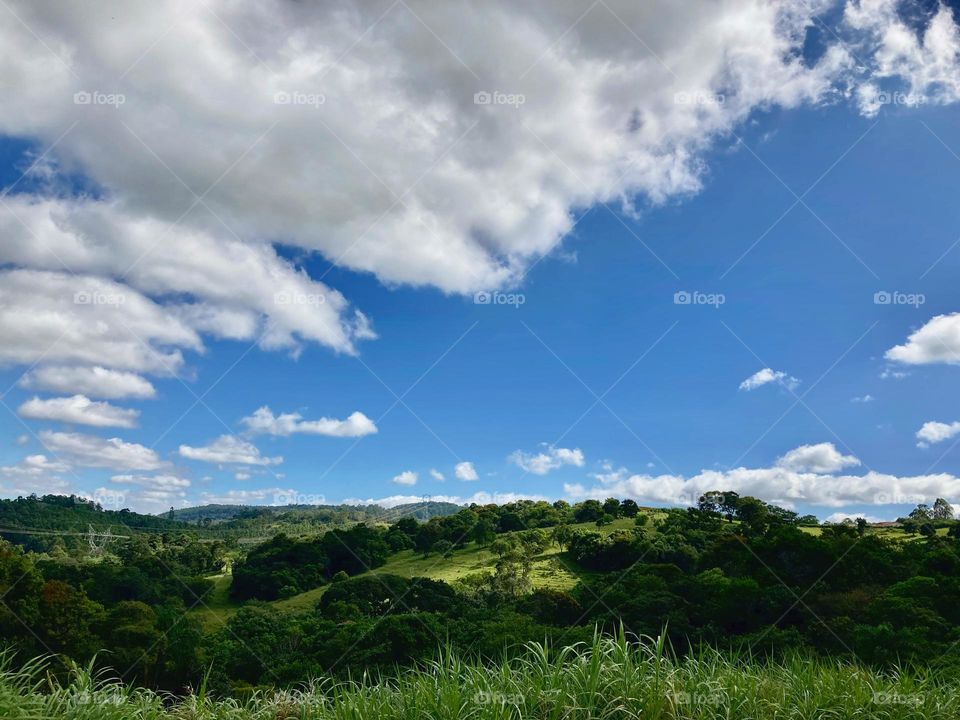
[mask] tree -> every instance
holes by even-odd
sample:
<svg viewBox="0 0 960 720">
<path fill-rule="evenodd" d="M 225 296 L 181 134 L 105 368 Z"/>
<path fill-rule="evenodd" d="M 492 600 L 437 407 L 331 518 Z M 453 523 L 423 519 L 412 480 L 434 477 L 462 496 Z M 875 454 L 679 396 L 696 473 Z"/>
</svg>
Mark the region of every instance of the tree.
<svg viewBox="0 0 960 720">
<path fill-rule="evenodd" d="M 601 527 L 612 524 L 614 521 L 614 517 L 608 513 L 604 513 L 596 519 L 595 523 L 597 527 Z"/>
<path fill-rule="evenodd" d="M 574 531 L 569 525 L 563 524 L 555 527 L 552 533 L 552 538 L 560 548 L 561 552 L 565 552 L 567 550 Z"/>
<path fill-rule="evenodd" d="M 909 517 L 919 522 L 927 521 L 933 518 L 933 513 L 927 504 L 918 504 L 916 508 L 910 513 Z"/>
<path fill-rule="evenodd" d="M 932 512 L 932 517 L 937 520 L 954 520 L 954 511 L 949 502 L 942 498 L 937 498 L 934 504 Z"/>
<path fill-rule="evenodd" d="M 920 534 L 926 537 L 933 537 L 936 533 L 935 529 L 933 525 L 929 523 L 925 523 L 920 526 L 919 530 Z"/>
<path fill-rule="evenodd" d="M 602 506 L 604 513 L 614 518 L 620 517 L 621 512 L 621 502 L 616 498 L 611 497 L 605 500 Z"/>
<path fill-rule="evenodd" d="M 485 546 L 493 542 L 496 538 L 496 529 L 494 523 L 488 516 L 485 515 L 480 517 L 473 529 L 473 539 L 478 545 Z"/>
<path fill-rule="evenodd" d="M 603 513 L 603 509 L 598 500 L 586 500 L 576 505 L 574 511 L 574 515 L 575 521 L 579 523 L 596 521 Z"/>
<path fill-rule="evenodd" d="M 626 499 L 621 502 L 620 508 L 622 516 L 630 518 L 636 517 L 640 510 L 638 505 L 633 499 Z"/>
<path fill-rule="evenodd" d="M 865 518 L 859 516 L 856 520 L 857 533 L 861 538 L 865 535 L 868 524 Z"/>
</svg>

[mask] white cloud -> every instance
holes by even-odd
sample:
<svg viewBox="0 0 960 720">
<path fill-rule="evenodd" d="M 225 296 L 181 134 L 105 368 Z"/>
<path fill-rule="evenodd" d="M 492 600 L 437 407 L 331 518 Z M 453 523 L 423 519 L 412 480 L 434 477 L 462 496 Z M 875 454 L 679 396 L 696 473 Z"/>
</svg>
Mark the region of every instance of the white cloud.
<svg viewBox="0 0 960 720">
<path fill-rule="evenodd" d="M 373 421 L 361 412 L 354 412 L 344 420 L 333 419 L 324 417 L 316 420 L 304 420 L 300 413 L 285 413 L 275 416 L 268 406 L 263 406 L 241 421 L 251 433 L 284 436 L 295 434 L 310 434 L 337 437 L 360 437 L 377 433 L 378 429 Z"/>
<path fill-rule="evenodd" d="M 480 491 L 466 497 L 451 495 L 433 495 L 429 496 L 409 495 L 396 495 L 378 498 L 346 498 L 341 502 L 352 505 L 378 505 L 386 508 L 390 508 L 405 504 L 421 503 L 428 499 L 434 502 L 446 502 L 461 505 L 479 504 L 478 505 L 511 503 L 521 500 L 532 500 L 536 501 L 549 499 L 541 495 L 506 492 L 492 492 Z"/>
<path fill-rule="evenodd" d="M 136 426 L 136 421 L 140 414 L 138 410 L 121 408 L 104 401 L 96 402 L 82 395 L 67 397 L 43 399 L 35 397 L 21 404 L 17 411 L 20 416 L 30 419 L 58 421 L 66 423 L 81 424 L 99 427 L 114 427 L 131 428 Z"/>
<path fill-rule="evenodd" d="M 834 2 L 609 0 L 586 9 L 570 1 L 422 3 L 414 14 L 404 3 L 226 3 L 157 2 L 83 6 L 10 0 L 10 12 L 0 13 L 0 75 L 13 80 L 0 86 L 0 133 L 50 148 L 31 174 L 37 192 L 7 195 L 0 217 L 0 265 L 27 268 L 0 274 L 0 362 L 29 364 L 44 356 L 51 363 L 166 374 L 182 364 L 182 350 L 201 351 L 204 334 L 298 352 L 308 342 L 353 354 L 361 341 L 375 337 L 367 317 L 337 292 L 276 253 L 274 240 L 392 284 L 430 285 L 452 294 L 516 284 L 532 262 L 559 249 L 576 209 L 602 202 L 662 202 L 700 189 L 706 152 L 759 109 L 793 108 L 849 94 L 868 116 L 878 110 L 874 87 L 897 81 L 939 103 L 957 98 L 956 30 L 945 7 L 920 34 L 902 25 L 894 0 L 866 0 L 848 5 L 842 30 L 856 46 L 855 59 L 827 28 L 825 52 L 813 63 L 803 56 L 809 30 L 833 19 Z M 127 297 L 122 307 L 69 307 L 59 300 L 75 279 L 68 269 Z M 520 107 L 476 102 L 475 94 L 496 90 L 524 97 Z M 77 175 L 84 175 L 99 192 L 71 199 Z M 104 106 L 89 94 L 119 92 L 124 103 Z"/>
<path fill-rule="evenodd" d="M 97 468 L 108 468 L 118 470 L 135 470 L 150 471 L 162 468 L 165 464 L 159 457 L 155 451 L 140 444 L 126 442 L 118 438 L 106 439 L 85 434 L 42 431 L 38 436 L 42 444 L 58 458 L 75 465 Z"/>
<path fill-rule="evenodd" d="M 281 464 L 283 460 L 282 456 L 272 457 L 262 456 L 259 449 L 252 444 L 232 435 L 222 435 L 206 446 L 196 447 L 181 445 L 178 451 L 181 456 L 189 459 L 213 463 L 267 466 Z"/>
<path fill-rule="evenodd" d="M 851 455 L 845 456 L 840 453 L 832 443 L 825 442 L 817 444 L 800 446 L 788 452 L 777 460 L 777 466 L 800 472 L 832 473 L 848 467 L 861 465 L 859 459 Z"/>
<path fill-rule="evenodd" d="M 298 490 L 275 487 L 249 490 L 232 490 L 221 492 L 205 492 L 201 494 L 201 500 L 203 504 L 263 504 L 284 506 L 291 504 L 323 504 L 321 503 L 298 503 L 297 500 L 308 496 L 299 495 Z M 310 496 L 317 498 L 322 496 Z"/>
<path fill-rule="evenodd" d="M 429 473 L 434 480 L 442 482 L 445 481 L 445 477 L 443 473 L 435 469 L 430 469 Z"/>
<path fill-rule="evenodd" d="M 874 401 L 874 396 L 867 394 L 863 396 L 858 396 L 851 398 L 851 402 L 860 404 L 867 403 Z"/>
<path fill-rule="evenodd" d="M 75 276 L 67 273 L 26 270 L 0 270 L 0 334 L 5 339 L 0 345 L 0 364 L 31 364 L 38 361 L 92 364 L 122 369 L 167 374 L 177 371 L 183 362 L 180 348 L 201 349 L 200 339 L 194 331 L 166 312 L 163 307 L 125 285 L 89 276 Z M 0 252 L 9 247 L 6 236 Z"/>
<path fill-rule="evenodd" d="M 960 421 L 956 421 L 948 424 L 934 421 L 928 421 L 917 431 L 916 435 L 919 447 L 927 447 L 931 444 L 939 443 L 952 438 L 960 433 Z"/>
<path fill-rule="evenodd" d="M 835 524 L 842 523 L 848 519 L 854 521 L 862 517 L 869 523 L 880 522 L 880 519 L 874 516 L 861 514 L 841 512 L 835 512 L 824 519 L 824 522 Z"/>
<path fill-rule="evenodd" d="M 465 481 L 474 481 L 478 480 L 478 474 L 474 467 L 472 462 L 465 461 L 458 463 L 455 467 L 455 475 L 458 480 Z"/>
<path fill-rule="evenodd" d="M 149 476 L 141 475 L 123 474 L 121 475 L 115 475 L 110 478 L 111 482 L 122 484 L 130 484 L 157 489 L 179 489 L 186 488 L 191 486 L 191 480 L 172 475 L 157 475 Z"/>
<path fill-rule="evenodd" d="M 621 470 L 594 477 L 601 481 L 598 486 L 589 487 L 579 484 L 565 484 L 565 492 L 572 499 L 617 497 L 630 497 L 640 501 L 687 505 L 694 505 L 704 492 L 712 490 L 732 490 L 744 495 L 752 495 L 786 507 L 792 507 L 799 503 L 828 507 L 860 505 L 915 504 L 922 502 L 932 502 L 938 497 L 953 498 L 960 497 L 960 478 L 944 473 L 913 476 L 898 476 L 871 471 L 861 475 L 838 474 L 801 470 L 778 465 L 764 468 L 736 468 L 722 471 L 704 470 L 693 476 L 634 474 Z M 850 464 L 849 456 L 839 463 Z M 789 451 L 783 457 L 792 456 Z"/>
<path fill-rule="evenodd" d="M 408 486 L 412 486 L 416 484 L 418 479 L 417 473 L 408 470 L 401 473 L 392 478 L 392 482 L 402 485 Z"/>
<path fill-rule="evenodd" d="M 123 474 L 110 477 L 111 483 L 125 487 L 121 489 L 100 487 L 95 492 L 92 498 L 108 509 L 118 509 L 128 507 L 138 512 L 151 513 L 159 512 L 171 507 L 189 505 L 187 490 L 191 485 L 190 480 L 173 475 L 139 475 Z"/>
<path fill-rule="evenodd" d="M 960 312 L 951 314 L 935 316 L 922 327 L 911 334 L 905 343 L 889 349 L 885 355 L 886 359 L 912 365 L 940 363 L 951 364 L 960 364 Z"/>
<path fill-rule="evenodd" d="M 69 464 L 58 460 L 52 460 L 41 454 L 27 456 L 14 465 L 0 467 L 0 493 L 7 497 L 13 497 L 35 493 L 40 494 L 58 494 L 68 492 L 71 484 L 62 478 L 61 474 L 71 471 Z"/>
<path fill-rule="evenodd" d="M 512 453 L 508 459 L 526 472 L 536 475 L 545 475 L 552 470 L 568 465 L 579 467 L 584 466 L 584 455 L 580 449 L 557 448 L 547 445 L 543 451 L 536 454 L 526 453 L 519 450 Z"/>
<path fill-rule="evenodd" d="M 795 388 L 799 384 L 799 380 L 789 375 L 783 371 L 775 371 L 770 368 L 764 368 L 752 375 L 740 383 L 739 389 L 743 391 L 751 391 L 770 383 L 776 383 L 791 389 Z"/>
<path fill-rule="evenodd" d="M 236 480 L 241 481 L 250 479 L 251 475 L 247 472 L 240 471 L 236 472 L 234 476 Z"/>
<path fill-rule="evenodd" d="M 960 96 L 960 38 L 949 4 L 940 4 L 921 33 L 904 22 L 899 11 L 907 4 L 892 0 L 860 0 L 846 4 L 845 17 L 848 26 L 858 31 L 863 39 L 861 44 L 867 51 L 872 61 L 872 80 L 861 84 L 856 94 L 861 111 L 868 116 L 874 115 L 886 104 L 913 106 L 929 103 L 945 104 L 955 102 Z"/>
<path fill-rule="evenodd" d="M 157 392 L 150 382 L 134 373 L 111 370 L 98 366 L 88 367 L 74 367 L 48 366 L 36 369 L 24 375 L 19 384 L 24 388 L 85 395 L 91 397 L 114 399 L 132 398 L 145 399 L 153 398 Z"/>
</svg>

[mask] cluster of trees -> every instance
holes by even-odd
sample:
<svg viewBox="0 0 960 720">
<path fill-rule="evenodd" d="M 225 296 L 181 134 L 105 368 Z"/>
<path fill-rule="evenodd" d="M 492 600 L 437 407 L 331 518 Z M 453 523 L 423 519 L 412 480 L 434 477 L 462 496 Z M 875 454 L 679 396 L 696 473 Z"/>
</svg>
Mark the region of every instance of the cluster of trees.
<svg viewBox="0 0 960 720">
<path fill-rule="evenodd" d="M 362 523 L 347 529 L 331 530 L 319 536 L 303 538 L 292 538 L 282 534 L 253 548 L 245 558 L 234 563 L 230 597 L 239 600 L 256 599 L 269 600 L 288 597 L 322 585 L 339 573 L 354 575 L 383 565 L 392 552 L 382 529 L 370 527 Z"/>
<path fill-rule="evenodd" d="M 185 615 L 188 609 L 196 605 L 213 586 L 203 576 L 221 570 L 225 545 L 182 536 L 137 535 L 97 561 L 81 560 L 67 556 L 37 555 L 0 540 L 0 639 L 14 642 L 25 657 L 56 652 L 84 663 L 97 655 L 102 665 L 110 665 L 127 680 L 160 687 L 178 688 L 196 676 L 202 637 L 199 623 Z"/>
<path fill-rule="evenodd" d="M 528 502 L 470 507 L 422 522 L 406 516 L 389 525 L 358 524 L 307 537 L 275 536 L 235 562 L 231 596 L 244 604 L 221 629 L 204 636 L 200 625 L 189 613 L 213 588 L 206 576 L 220 571 L 230 547 L 222 541 L 180 530 L 133 533 L 98 557 L 55 551 L 29 552 L 0 540 L 0 639 L 15 642 L 25 656 L 54 651 L 84 663 L 95 656 L 130 681 L 177 691 L 209 671 L 211 687 L 235 693 L 261 684 L 294 683 L 322 674 L 353 675 L 376 668 L 392 673 L 398 665 L 433 657 L 444 644 L 462 653 L 495 656 L 526 641 L 550 638 L 557 646 L 589 639 L 597 626 L 612 632 L 622 624 L 633 633 L 657 635 L 667 628 L 674 647 L 681 651 L 701 643 L 745 646 L 755 653 L 778 653 L 791 649 L 855 658 L 879 665 L 907 662 L 960 663 L 960 607 L 952 601 L 960 592 L 960 529 L 947 502 L 918 507 L 904 522 L 949 526 L 949 532 L 905 539 L 868 531 L 867 523 L 830 525 L 809 532 L 810 518 L 733 492 L 710 492 L 690 509 L 660 511 L 656 521 L 630 501 Z M 457 583 L 365 573 L 401 550 L 447 555 L 471 542 L 486 547 L 494 557 L 493 570 L 462 577 Z M 562 552 L 557 561 L 581 578 L 569 591 L 533 587 L 532 566 L 555 543 Z M 286 597 L 327 584 L 316 607 L 304 613 L 282 612 L 262 601 Z M 34 514 L 72 512 L 88 517 L 103 510 L 66 499 Z M 636 518 L 615 531 L 602 527 L 615 518 Z"/>
<path fill-rule="evenodd" d="M 958 527 L 954 521 L 954 510 L 950 503 L 942 498 L 937 498 L 932 508 L 926 504 L 919 504 L 907 517 L 897 520 L 908 534 L 918 533 L 925 536 L 931 536 L 935 534 L 937 528 L 947 527 L 955 532 Z"/>
</svg>

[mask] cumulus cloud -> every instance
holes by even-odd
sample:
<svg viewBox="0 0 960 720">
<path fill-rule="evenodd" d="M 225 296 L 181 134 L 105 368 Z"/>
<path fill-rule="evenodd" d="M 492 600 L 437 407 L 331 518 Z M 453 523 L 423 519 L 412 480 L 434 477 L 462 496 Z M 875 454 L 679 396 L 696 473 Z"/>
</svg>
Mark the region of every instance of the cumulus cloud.
<svg viewBox="0 0 960 720">
<path fill-rule="evenodd" d="M 791 389 L 795 388 L 799 384 L 799 380 L 789 375 L 783 371 L 775 371 L 770 368 L 763 368 L 752 375 L 740 383 L 739 390 L 744 391 L 751 391 L 770 383 L 776 383 Z"/>
<path fill-rule="evenodd" d="M 32 494 L 63 493 L 69 491 L 70 483 L 60 475 L 70 471 L 70 465 L 60 460 L 53 460 L 41 454 L 28 455 L 14 465 L 0 466 L 0 492 L 9 497 Z"/>
<path fill-rule="evenodd" d="M 927 447 L 931 444 L 939 443 L 952 438 L 960 433 L 960 421 L 956 421 L 949 424 L 935 421 L 928 421 L 917 431 L 916 435 L 919 447 Z"/>
<path fill-rule="evenodd" d="M 846 520 L 850 520 L 855 522 L 858 518 L 864 518 L 869 523 L 880 522 L 880 519 L 874 516 L 869 515 L 840 512 L 834 512 L 824 519 L 825 523 L 837 524 L 842 523 Z"/>
<path fill-rule="evenodd" d="M 886 359 L 912 365 L 918 365 L 938 363 L 951 364 L 960 364 L 960 312 L 935 316 L 923 326 L 911 334 L 904 344 L 895 346 L 887 351 L 885 355 Z"/>
<path fill-rule="evenodd" d="M 81 424 L 99 427 L 115 427 L 130 428 L 135 427 L 140 414 L 138 410 L 121 408 L 104 401 L 93 401 L 82 395 L 67 397 L 42 399 L 35 397 L 21 404 L 17 411 L 20 416 L 30 419 L 58 421 L 66 423 Z"/>
<path fill-rule="evenodd" d="M 861 111 L 868 116 L 875 115 L 883 106 L 895 103 L 909 107 L 930 103 L 944 104 L 955 102 L 960 96 L 960 36 L 949 4 L 939 3 L 921 32 L 908 24 L 899 11 L 905 6 L 897 0 L 861 0 L 846 4 L 844 17 L 847 25 L 858 32 L 861 38 L 860 46 L 867 50 L 873 62 L 872 79 L 859 85 L 856 95 Z"/>
<path fill-rule="evenodd" d="M 443 473 L 435 469 L 431 468 L 429 472 L 431 476 L 434 480 L 442 482 L 445 481 L 445 477 Z"/>
<path fill-rule="evenodd" d="M 392 482 L 402 485 L 408 486 L 412 486 L 416 484 L 418 479 L 418 473 L 408 470 L 401 473 L 392 478 Z"/>
<path fill-rule="evenodd" d="M 474 481 L 478 480 L 478 474 L 474 467 L 472 462 L 464 461 L 456 464 L 454 472 L 457 479 L 463 481 Z"/>
<path fill-rule="evenodd" d="M 85 467 L 114 469 L 119 471 L 128 470 L 150 471 L 159 469 L 165 466 L 155 451 L 140 444 L 127 442 L 119 438 L 104 438 L 78 433 L 68 433 L 48 431 L 41 431 L 38 436 L 42 444 L 58 458 L 71 464 Z"/>
<path fill-rule="evenodd" d="M 779 0 L 735 3 L 610 0 L 584 9 L 581 3 L 551 0 L 390 4 L 390 0 L 338 3 L 195 3 L 182 0 L 90 6 L 10 0 L 10 11 L 0 14 L 0 74 L 0 133 L 49 147 L 28 191 L 9 194 L 0 213 L 0 266 L 19 268 L 0 275 L 0 332 L 0 363 L 51 363 L 163 374 L 177 370 L 184 350 L 202 352 L 204 336 L 243 340 L 296 353 L 312 342 L 349 354 L 375 335 L 369 319 L 344 296 L 277 253 L 272 242 L 319 254 L 335 265 L 370 274 L 389 285 L 433 286 L 447 293 L 469 293 L 518 283 L 532 263 L 557 250 L 574 223 L 572 210 L 600 203 L 660 203 L 698 191 L 704 178 L 706 152 L 759 109 L 799 107 L 849 95 L 867 116 L 877 111 L 876 89 L 897 82 L 937 103 L 957 98 L 956 28 L 945 6 L 918 33 L 903 24 L 895 0 L 849 2 L 837 32 L 819 32 L 825 46 L 817 57 L 804 56 L 810 29 L 837 21 L 834 2 Z M 118 306 L 67 304 L 83 281 L 126 299 Z M 78 386 L 60 391 L 108 398 Z M 97 191 L 76 193 L 78 176 Z"/>
<path fill-rule="evenodd" d="M 45 366 L 28 372 L 21 378 L 19 385 L 24 388 L 85 395 L 91 397 L 110 399 L 134 398 L 141 399 L 153 398 L 156 393 L 154 386 L 146 379 L 134 373 L 106 369 L 100 366 L 82 367 Z"/>
<path fill-rule="evenodd" d="M 298 500 L 307 498 L 294 489 L 288 489 L 276 487 L 247 490 L 232 490 L 216 493 L 207 492 L 201 493 L 201 499 L 204 504 L 265 504 L 279 506 L 283 506 L 291 504 L 322 504 L 322 496 L 308 496 L 321 500 L 316 503 L 299 503 Z"/>
<path fill-rule="evenodd" d="M 732 490 L 742 494 L 756 496 L 783 506 L 792 507 L 799 503 L 828 507 L 841 507 L 855 505 L 914 504 L 921 502 L 932 502 L 938 497 L 960 497 L 960 478 L 947 473 L 912 476 L 899 476 L 871 471 L 861 475 L 837 474 L 778 465 L 758 469 L 741 467 L 727 470 L 703 470 L 693 476 L 634 474 L 621 470 L 594 476 L 600 483 L 590 488 L 580 484 L 565 484 L 565 492 L 572 499 L 594 498 L 603 499 L 610 496 L 629 497 L 640 501 L 687 505 L 694 505 L 704 492 L 712 490 Z M 830 453 L 834 465 L 851 463 L 849 456 L 840 462 Z M 785 454 L 783 458 L 792 457 L 792 451 Z"/>
<path fill-rule="evenodd" d="M 851 455 L 846 456 L 841 454 L 832 443 L 826 442 L 817 444 L 800 446 L 788 452 L 777 460 L 777 466 L 800 472 L 832 473 L 848 467 L 861 465 L 859 459 Z"/>
<path fill-rule="evenodd" d="M 147 475 L 121 474 L 110 477 L 111 483 L 122 486 L 122 489 L 110 488 L 98 488 L 93 497 L 103 506 L 112 509 L 127 507 L 140 512 L 158 512 L 173 506 L 183 506 L 189 504 L 187 489 L 192 485 L 190 480 L 171 474 Z"/>
<path fill-rule="evenodd" d="M 294 434 L 310 434 L 337 437 L 361 437 L 371 434 L 375 434 L 378 430 L 374 422 L 360 411 L 354 412 L 343 420 L 334 419 L 323 417 L 316 420 L 304 420 L 300 413 L 285 413 L 275 416 L 267 405 L 256 410 L 252 415 L 240 420 L 252 434 L 267 434 L 281 436 L 288 436 Z"/>
<path fill-rule="evenodd" d="M 580 449 L 557 448 L 552 446 L 546 445 L 543 451 L 535 454 L 523 452 L 519 450 L 512 453 L 508 459 L 526 472 L 536 475 L 545 475 L 552 470 L 568 465 L 579 467 L 584 466 L 584 455 Z"/>
<path fill-rule="evenodd" d="M 213 463 L 251 465 L 264 466 L 277 465 L 283 462 L 282 456 L 272 457 L 262 456 L 259 449 L 251 443 L 232 435 L 221 435 L 208 445 L 200 447 L 194 447 L 187 445 L 180 445 L 178 452 L 183 457 L 194 460 Z"/>
<path fill-rule="evenodd" d="M 867 394 L 862 396 L 858 396 L 851 398 L 851 402 L 861 404 L 873 402 L 874 398 L 871 394 Z"/>
<path fill-rule="evenodd" d="M 387 508 L 391 508 L 400 505 L 415 503 L 422 503 L 426 499 L 435 502 L 446 502 L 461 505 L 476 504 L 480 505 L 493 504 L 504 504 L 524 500 L 540 501 L 549 499 L 542 495 L 505 492 L 493 492 L 479 491 L 467 497 L 452 495 L 434 495 L 428 496 L 402 495 L 396 495 L 378 498 L 345 498 L 342 503 L 352 505 L 377 505 Z"/>
</svg>

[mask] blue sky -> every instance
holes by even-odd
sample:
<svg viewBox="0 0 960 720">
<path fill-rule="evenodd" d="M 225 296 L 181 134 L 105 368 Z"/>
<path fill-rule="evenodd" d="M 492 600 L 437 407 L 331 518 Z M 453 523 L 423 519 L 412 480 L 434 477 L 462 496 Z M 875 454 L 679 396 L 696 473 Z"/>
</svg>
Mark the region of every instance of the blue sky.
<svg viewBox="0 0 960 720">
<path fill-rule="evenodd" d="M 0 181 L 8 190 L 6 231 L 30 234 L 10 241 L 4 271 L 42 271 L 45 276 L 3 276 L 4 334 L 25 349 L 3 353 L 0 492 L 76 492 L 150 511 L 211 501 L 269 503 L 420 498 L 486 499 L 630 496 L 651 504 L 681 504 L 706 489 L 740 489 L 821 517 L 853 512 L 886 520 L 939 495 L 960 502 L 955 421 L 958 269 L 960 146 L 954 91 L 919 60 L 894 65 L 871 38 L 880 30 L 833 5 L 819 19 L 847 32 L 876 75 L 857 78 L 825 61 L 830 36 L 807 39 L 807 65 L 818 75 L 799 91 L 733 89 L 726 65 L 691 94 L 724 89 L 722 112 L 664 134 L 621 152 L 657 167 L 679 161 L 676 178 L 645 171 L 610 194 L 593 187 L 595 167 L 615 168 L 599 185 L 630 171 L 608 147 L 585 159 L 560 142 L 579 111 L 540 113 L 535 100 L 495 118 L 492 133 L 519 117 L 522 128 L 456 159 L 484 167 L 490 185 L 449 182 L 449 195 L 417 197 L 438 225 L 405 238 L 403 222 L 355 259 L 350 245 L 323 244 L 351 221 L 352 205 L 393 173 L 391 151 L 336 136 L 325 152 L 357 175 L 340 196 L 311 185 L 301 200 L 329 205 L 296 224 L 267 201 L 253 214 L 240 189 L 214 187 L 170 230 L 174 257 L 132 250 L 145 275 L 87 260 L 51 235 L 56 258 L 41 258 L 52 225 L 32 214 L 42 204 L 88 247 L 136 235 L 139 222 L 178 220 L 184 186 L 196 197 L 222 173 L 195 169 L 144 116 L 125 115 L 159 78 L 149 73 L 114 112 L 139 159 L 119 153 L 110 161 L 109 137 L 81 128 L 57 140 L 83 106 L 64 109 L 59 123 L 10 117 L 0 141 Z M 233 239 L 259 249 L 279 294 L 306 278 L 323 297 L 298 304 L 279 337 L 271 336 L 272 311 L 233 299 L 261 279 L 233 254 Z M 121 304 L 77 311 L 107 313 L 83 320 L 31 298 L 32 288 L 59 273 L 74 292 L 128 288 Z M 36 378 L 47 368 L 94 368 L 138 375 L 156 388 L 152 398 L 98 388 L 99 395 Z M 535 181 L 564 208 L 563 219 L 534 199 L 498 210 L 496 196 L 518 171 L 499 151 L 554 165 Z M 60 18 L 35 16 L 39 36 L 76 44 L 75 75 L 99 78 L 82 57 L 105 43 L 103 36 L 72 37 Z M 255 431 L 245 419 L 264 406 L 308 420 L 331 419 L 322 432 Z M 443 223 L 477 225 L 445 205 L 486 205 L 488 223 L 465 245 Z M 23 336 L 46 321 L 44 313 L 65 314 L 50 349 Z M 194 267 L 236 288 L 205 294 L 180 280 Z M 885 21 L 916 32 L 917 54 L 935 44 L 929 15 L 916 27 L 895 13 Z M 243 178 L 269 194 L 275 164 L 287 162 L 289 147 L 271 146 L 267 173 Z M 869 87 L 908 93 L 920 102 L 869 104 Z M 97 327 L 136 335 L 132 343 L 113 348 Z M 82 345 L 105 343 L 102 354 L 63 350 L 64 335 Z M 138 356 L 139 345 L 177 354 L 161 364 Z M 329 311 L 339 331 L 311 330 L 316 313 Z M 106 462 L 99 442 L 114 438 L 126 443 Z M 425 170 L 412 155 L 414 188 L 445 156 Z M 436 261 L 417 255 L 437 231 Z M 197 108 L 180 122 L 209 130 Z M 571 49 L 571 58 L 590 44 L 589 27 Z M 242 153 L 225 142 L 220 168 Z M 437 146 L 459 154 L 455 132 Z M 435 80 L 414 62 L 416 84 Z M 454 47 L 446 62 L 470 70 Z M 356 433 L 340 423 L 361 412 Z M 299 118 L 284 133 L 307 132 Z M 678 292 L 698 298 L 678 304 Z"/>
</svg>

